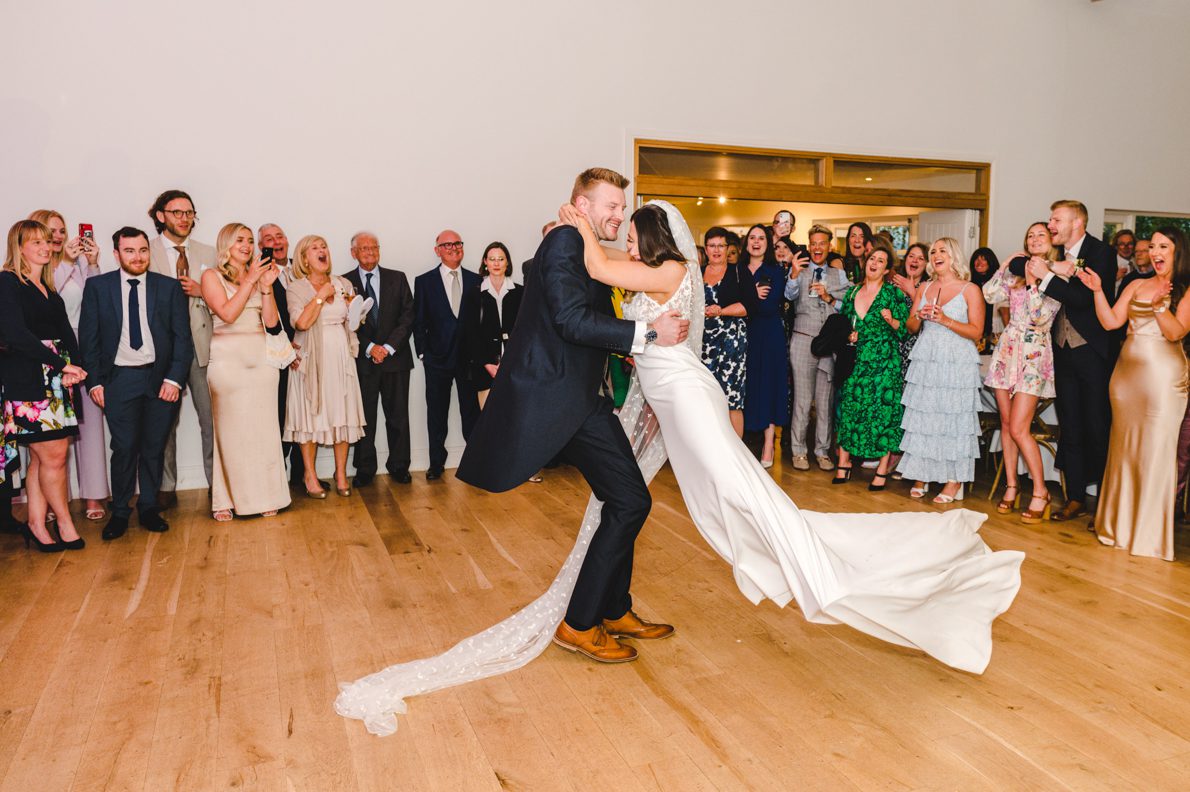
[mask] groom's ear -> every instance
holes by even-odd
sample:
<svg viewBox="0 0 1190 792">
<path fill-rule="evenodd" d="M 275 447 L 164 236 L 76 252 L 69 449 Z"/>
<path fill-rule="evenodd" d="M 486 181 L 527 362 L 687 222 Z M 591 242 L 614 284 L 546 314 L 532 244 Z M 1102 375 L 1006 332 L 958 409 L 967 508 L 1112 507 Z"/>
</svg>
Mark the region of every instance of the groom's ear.
<svg viewBox="0 0 1190 792">
<path fill-rule="evenodd" d="M 586 195 L 580 194 L 575 196 L 572 202 L 576 209 L 585 216 L 587 216 L 591 203 L 589 198 Z"/>
</svg>

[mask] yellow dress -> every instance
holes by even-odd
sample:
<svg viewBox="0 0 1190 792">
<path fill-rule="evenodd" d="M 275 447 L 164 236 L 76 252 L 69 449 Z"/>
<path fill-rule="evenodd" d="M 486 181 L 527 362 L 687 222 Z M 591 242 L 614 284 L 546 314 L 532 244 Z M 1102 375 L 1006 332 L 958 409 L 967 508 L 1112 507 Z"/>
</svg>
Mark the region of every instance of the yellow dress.
<svg viewBox="0 0 1190 792">
<path fill-rule="evenodd" d="M 1168 341 L 1162 334 L 1149 302 L 1132 299 L 1128 311 L 1128 333 L 1109 384 L 1113 416 L 1109 449 L 1095 525 L 1101 543 L 1130 550 L 1130 554 L 1174 560 L 1174 505 L 1176 485 L 1176 444 L 1187 404 L 1188 382 L 1187 360 L 1181 343 Z"/>
<path fill-rule="evenodd" d="M 285 507 L 291 502 L 282 452 L 280 427 L 277 414 L 277 396 L 279 371 L 266 362 L 265 333 L 261 317 L 262 297 L 255 289 L 239 317 L 231 324 L 224 323 L 218 316 L 213 316 L 213 330 L 207 379 L 210 392 L 214 441 L 211 495 L 212 510 L 233 509 L 237 515 L 252 515 Z M 230 298 L 238 287 L 220 278 Z"/>
</svg>

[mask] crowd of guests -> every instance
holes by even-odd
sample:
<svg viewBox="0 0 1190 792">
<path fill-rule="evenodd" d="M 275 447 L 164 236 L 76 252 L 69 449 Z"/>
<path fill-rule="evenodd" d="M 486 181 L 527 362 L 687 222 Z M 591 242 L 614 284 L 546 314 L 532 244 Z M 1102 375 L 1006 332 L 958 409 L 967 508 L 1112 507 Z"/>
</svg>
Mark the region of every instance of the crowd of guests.
<svg viewBox="0 0 1190 792">
<path fill-rule="evenodd" d="M 213 520 L 273 515 L 290 504 L 293 490 L 318 500 L 369 485 L 380 469 L 375 438 L 379 406 L 383 407 L 389 451 L 384 467 L 396 483 L 410 482 L 409 382 L 415 356 L 424 366 L 430 481 L 444 473 L 449 405 L 457 398 L 465 439 L 479 417 L 522 301 L 510 251 L 499 241 L 485 247 L 476 272 L 464 267 L 464 240 L 449 228 L 434 239 L 436 265 L 413 280 L 382 265 L 377 235 L 363 230 L 350 239 L 351 270 L 336 276 L 326 238 L 307 234 L 293 248 L 277 223 L 223 225 L 212 247 L 192 238 L 199 216 L 187 192 L 168 189 L 148 209 L 155 235 L 128 225 L 111 235 L 116 269 L 100 271 L 100 243 L 85 224 L 73 238 L 61 213 L 42 209 L 11 227 L 0 285 L 0 373 L 4 422 L 0 521 L 44 553 L 84 547 L 69 510 L 67 458 L 73 443 L 86 519 L 104 521 L 104 540 L 125 534 L 134 506 L 146 531 L 168 530 L 162 513 L 177 501 L 176 435 L 182 395 L 188 391 L 198 418 Z M 1185 485 L 1190 446 L 1186 359 L 1181 343 L 1190 328 L 1189 271 L 1183 232 L 1171 224 L 1145 239 L 1121 230 L 1110 245 L 1086 233 L 1087 208 L 1065 199 L 1025 230 L 1021 251 L 1001 259 L 987 247 L 966 256 L 954 238 L 912 243 L 901 258 L 890 236 L 853 222 L 837 251 L 832 229 L 815 224 L 803 246 L 792 241 L 797 218 L 785 210 L 741 236 L 719 226 L 706 231 L 701 248 L 706 305 L 702 359 L 725 390 L 733 428 L 759 434 L 761 465 L 772 467 L 782 440 L 797 471 L 816 465 L 845 486 L 862 462 L 874 468 L 868 489 L 884 490 L 891 478 L 912 481 L 908 496 L 946 504 L 963 498 L 981 452 L 981 392 L 991 390 L 998 410 L 1006 486 L 995 508 L 1028 524 L 1086 518 L 1090 490 L 1098 486 L 1098 511 L 1090 522 L 1101 541 L 1144 555 L 1172 559 L 1175 492 Z M 1064 471 L 1066 500 L 1055 510 L 1033 426 L 1039 407 L 1053 400 L 1061 432 L 1056 463 Z M 321 481 L 314 466 L 318 445 L 333 449 L 333 482 Z M 623 392 L 631 360 L 609 361 L 609 390 Z M 15 522 L 10 501 L 23 481 L 28 519 Z"/>
<path fill-rule="evenodd" d="M 183 395 L 188 392 L 199 422 L 212 519 L 274 515 L 290 504 L 294 489 L 311 498 L 351 497 L 353 487 L 369 486 L 379 469 L 375 436 L 379 407 L 383 407 L 389 451 L 384 467 L 396 483 L 410 483 L 409 383 L 415 353 L 425 366 L 431 481 L 443 475 L 451 391 L 456 390 L 466 436 L 474 423 L 517 317 L 521 289 L 512 282 L 513 266 L 507 246 L 495 241 L 484 252 L 478 274 L 463 268 L 464 246 L 457 233 L 446 229 L 434 241 L 438 265 L 411 284 L 399 270 L 382 267 L 378 235 L 364 230 L 352 236 L 350 250 L 356 266 L 337 276 L 325 237 L 304 235 L 293 249 L 279 224 L 226 223 L 211 246 L 192 238 L 199 217 L 191 195 L 175 188 L 159 195 L 148 210 L 154 234 L 129 225 L 111 235 L 114 268 L 101 272 L 101 242 L 85 223 L 73 237 L 62 214 L 42 209 L 10 227 L 0 286 L 0 401 L 3 418 L 0 464 L 0 527 L 45 553 L 85 547 L 71 514 L 67 463 L 72 444 L 86 519 L 103 523 L 105 541 L 125 535 L 135 506 L 140 527 L 152 532 L 169 530 L 163 513 L 177 502 L 176 435 Z M 317 446 L 333 449 L 333 483 L 320 480 L 315 467 Z M 23 485 L 28 506 L 25 521 L 14 518 L 11 503 Z M 355 476 L 348 479 L 348 460 L 353 448 Z"/>
<path fill-rule="evenodd" d="M 1086 518 L 1102 542 L 1137 554 L 1172 559 L 1175 500 L 1185 486 L 1190 459 L 1190 414 L 1187 410 L 1187 364 L 1182 342 L 1190 328 L 1190 301 L 1182 300 L 1190 275 L 1183 232 L 1175 225 L 1161 227 L 1147 240 L 1126 229 L 1106 243 L 1086 233 L 1087 211 L 1081 201 L 1063 200 L 1052 204 L 1050 218 L 1028 226 L 1020 251 L 1002 260 L 986 246 L 966 256 L 952 237 L 911 244 L 900 260 L 888 234 L 875 234 L 865 223 L 852 223 L 837 253 L 831 228 L 811 227 L 806 248 L 791 241 L 795 218 L 788 210 L 776 213 L 771 225 L 756 224 L 742 238 L 719 226 L 706 231 L 703 248 L 706 313 L 703 360 L 725 389 L 736 430 L 761 432 L 760 464 L 773 465 L 779 426 L 796 470 L 809 470 L 812 456 L 822 470 L 834 470 L 834 484 L 848 484 L 858 459 L 875 468 L 868 489 L 884 490 L 890 477 L 910 479 L 909 497 L 924 498 L 935 485 L 934 503 L 961 501 L 986 441 L 979 417 L 984 391 L 995 394 L 1006 486 L 995 508 L 1028 524 Z M 1053 402 L 1060 431 L 1056 464 L 1064 473 L 1066 500 L 1055 510 L 1034 428 L 1038 411 Z M 1090 517 L 1086 504 L 1098 487 L 1098 511 Z M 1024 491 L 1018 469 L 1027 470 L 1029 489 Z"/>
</svg>

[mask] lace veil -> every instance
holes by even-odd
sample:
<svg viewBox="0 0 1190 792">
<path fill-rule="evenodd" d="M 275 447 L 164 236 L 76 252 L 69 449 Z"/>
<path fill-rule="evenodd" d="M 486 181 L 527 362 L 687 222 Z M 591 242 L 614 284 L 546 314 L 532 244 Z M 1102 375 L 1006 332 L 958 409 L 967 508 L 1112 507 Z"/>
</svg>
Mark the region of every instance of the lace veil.
<svg viewBox="0 0 1190 792">
<path fill-rule="evenodd" d="M 334 708 L 341 716 L 363 720 L 369 733 L 389 736 L 397 730 L 396 715 L 407 712 L 406 698 L 513 671 L 531 661 L 545 650 L 567 609 L 573 588 L 593 535 L 600 522 L 602 503 L 591 495 L 574 546 L 548 590 L 522 610 L 479 633 L 466 638 L 442 654 L 394 665 L 348 684 L 342 684 Z M 646 402 L 638 382 L 634 376 L 619 417 L 646 483 L 650 482 L 667 458 L 658 422 Z M 687 278 L 692 279 L 689 306 L 672 306 L 691 319 L 687 344 L 701 357 L 704 299 L 697 249 L 689 228 L 679 211 L 666 201 L 651 201 L 666 210 L 671 232 L 687 263 Z"/>
</svg>

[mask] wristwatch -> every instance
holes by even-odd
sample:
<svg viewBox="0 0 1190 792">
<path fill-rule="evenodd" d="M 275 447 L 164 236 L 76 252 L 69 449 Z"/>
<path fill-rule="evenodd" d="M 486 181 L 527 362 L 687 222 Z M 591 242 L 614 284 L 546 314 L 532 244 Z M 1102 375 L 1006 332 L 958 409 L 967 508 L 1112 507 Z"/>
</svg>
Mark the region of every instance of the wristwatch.
<svg viewBox="0 0 1190 792">
<path fill-rule="evenodd" d="M 646 345 L 648 345 L 656 342 L 658 336 L 657 332 L 654 328 L 650 327 L 646 331 L 644 337 L 644 341 Z"/>
</svg>

